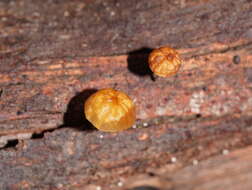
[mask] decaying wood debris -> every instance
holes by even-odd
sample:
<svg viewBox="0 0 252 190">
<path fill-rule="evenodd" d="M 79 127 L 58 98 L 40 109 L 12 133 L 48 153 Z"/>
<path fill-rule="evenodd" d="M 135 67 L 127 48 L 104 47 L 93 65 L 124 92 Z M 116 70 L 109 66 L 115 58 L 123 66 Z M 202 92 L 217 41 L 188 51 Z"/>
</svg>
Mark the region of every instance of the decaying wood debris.
<svg viewBox="0 0 252 190">
<path fill-rule="evenodd" d="M 108 189 L 122 189 L 126 190 L 153 189 L 194 189 L 252 189 L 251 179 L 252 109 L 252 2 L 248 0 L 212 0 L 138 1 L 88 1 L 49 0 L 43 1 L 16 0 L 0 2 L 0 160 L 0 189 L 85 189 L 89 190 Z M 137 107 L 137 122 L 132 129 L 118 133 L 107 133 L 96 130 L 84 119 L 83 106 L 85 99 L 97 90 L 108 87 L 115 88 L 124 92 L 134 99 Z M 184 64 L 177 75 L 167 79 L 152 80 L 150 71 L 147 65 L 147 58 L 151 49 L 167 44 L 176 49 L 181 54 Z"/>
</svg>

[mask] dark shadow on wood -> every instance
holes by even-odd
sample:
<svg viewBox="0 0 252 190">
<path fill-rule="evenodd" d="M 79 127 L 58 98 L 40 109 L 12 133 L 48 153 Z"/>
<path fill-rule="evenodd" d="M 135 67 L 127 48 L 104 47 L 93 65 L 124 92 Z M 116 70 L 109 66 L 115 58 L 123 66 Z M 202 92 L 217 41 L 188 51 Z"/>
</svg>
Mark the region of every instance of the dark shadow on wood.
<svg viewBox="0 0 252 190">
<path fill-rule="evenodd" d="M 0 149 L 1 150 L 10 148 L 14 148 L 18 145 L 19 141 L 18 139 L 14 139 L 12 140 L 8 140 L 7 144 L 3 147 L 1 148 Z"/>
<path fill-rule="evenodd" d="M 64 122 L 62 126 L 59 127 L 61 128 L 65 128 L 69 127 L 70 128 L 74 128 L 78 130 L 97 130 L 93 126 L 85 117 L 84 110 L 84 106 L 85 102 L 88 98 L 91 95 L 98 91 L 95 89 L 86 89 L 81 92 L 76 94 L 70 101 L 67 107 L 67 110 L 65 114 L 64 115 L 64 119 L 63 117 Z"/>
<path fill-rule="evenodd" d="M 153 49 L 146 47 L 144 47 L 139 49 L 128 53 L 128 59 L 127 57 L 128 66 L 128 70 L 132 73 L 136 75 L 141 77 L 148 76 L 153 80 L 155 80 L 155 79 L 152 72 L 149 67 L 148 62 L 148 57 L 150 53 Z"/>
</svg>

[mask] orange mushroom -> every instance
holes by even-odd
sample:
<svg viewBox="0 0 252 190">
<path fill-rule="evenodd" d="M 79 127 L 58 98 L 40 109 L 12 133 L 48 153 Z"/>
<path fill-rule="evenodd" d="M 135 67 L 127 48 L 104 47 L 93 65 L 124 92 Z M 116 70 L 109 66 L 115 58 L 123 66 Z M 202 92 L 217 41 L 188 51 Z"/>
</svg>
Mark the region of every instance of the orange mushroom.
<svg viewBox="0 0 252 190">
<path fill-rule="evenodd" d="M 153 50 L 150 54 L 148 59 L 150 70 L 151 68 L 152 72 L 158 76 L 163 77 L 168 77 L 173 75 L 177 73 L 181 67 L 182 61 L 177 51 L 172 48 L 168 47 L 160 47 L 160 48 Z"/>
<path fill-rule="evenodd" d="M 91 122 L 96 128 L 102 131 L 115 132 L 127 129 L 131 127 L 134 123 L 136 119 L 135 107 L 132 100 L 125 93 L 109 88 L 100 90 L 89 97 L 85 103 L 84 107 L 86 119 Z"/>
</svg>

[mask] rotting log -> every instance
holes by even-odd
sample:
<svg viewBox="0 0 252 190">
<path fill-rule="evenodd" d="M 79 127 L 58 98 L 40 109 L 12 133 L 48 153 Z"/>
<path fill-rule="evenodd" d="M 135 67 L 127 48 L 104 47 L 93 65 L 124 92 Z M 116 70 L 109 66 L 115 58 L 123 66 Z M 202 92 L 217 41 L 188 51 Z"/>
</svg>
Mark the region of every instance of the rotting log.
<svg viewBox="0 0 252 190">
<path fill-rule="evenodd" d="M 136 101 L 137 111 L 137 118 L 144 120 L 162 116 L 184 117 L 184 116 L 200 114 L 202 116 L 208 116 L 212 115 L 217 116 L 251 111 L 252 106 L 251 97 L 251 63 L 252 57 L 248 52 L 252 44 L 241 41 L 227 47 L 223 45 L 214 44 L 211 46 L 215 48 L 214 54 L 207 46 L 206 49 L 210 52 L 199 50 L 200 54 L 192 54 L 186 50 L 179 50 L 184 58 L 184 64 L 181 71 L 177 76 L 166 79 L 160 78 L 156 81 L 151 80 L 150 75 L 140 76 L 135 73 L 140 69 L 141 73 L 144 69 L 139 66 L 147 55 L 145 54 L 139 56 L 133 55 L 129 58 L 129 56 L 102 57 L 92 57 L 76 61 L 54 60 L 47 61 L 43 60 L 33 62 L 22 70 L 19 70 L 18 76 L 25 76 L 25 80 L 21 80 L 17 77 L 13 79 L 9 73 L 2 73 L 1 78 L 5 79 L 6 86 L 2 86 L 3 93 L 1 99 L 2 112 L 1 113 L 1 122 L 0 139 L 3 144 L 8 140 L 18 139 L 18 134 L 20 137 L 30 135 L 63 126 L 67 126 L 80 127 L 85 120 L 83 110 L 84 100 L 93 92 L 98 89 L 109 87 L 113 87 L 124 91 Z M 233 57 L 237 55 L 241 56 L 242 62 L 238 65 L 233 63 Z M 189 50 L 197 52 L 197 49 Z"/>
<path fill-rule="evenodd" d="M 219 155 L 209 159 L 202 162 L 195 160 L 189 165 L 181 169 L 176 172 L 172 172 L 177 166 L 175 165 L 180 165 L 179 161 L 177 163 L 164 166 L 162 169 L 156 171 L 148 174 L 135 176 L 131 177 L 125 181 L 122 189 L 135 189 L 133 190 L 142 189 L 139 187 L 148 187 L 153 189 L 174 189 L 178 190 L 189 189 L 214 190 L 225 189 L 251 189 L 252 185 L 251 178 L 252 174 L 251 169 L 251 159 L 252 154 L 247 153 L 252 151 L 252 147 L 250 146 L 231 152 L 231 153 L 224 151 L 222 155 Z M 167 172 L 168 169 L 171 172 Z"/>
<path fill-rule="evenodd" d="M 116 187 L 118 182 L 125 180 L 130 176 L 167 166 L 167 172 L 174 172 L 178 176 L 173 185 L 179 190 L 180 178 L 193 189 L 197 189 L 198 182 L 192 183 L 180 174 L 195 160 L 204 161 L 226 149 L 243 148 L 252 144 L 251 126 L 252 122 L 252 2 L 248 0 L 228 1 L 230 0 L 196 1 L 175 1 L 168 3 L 161 1 L 138 1 L 133 4 L 126 1 L 112 2 L 88 1 L 84 3 L 80 1 L 34 1 L 0 1 L 0 89 L 0 147 L 0 189 L 73 189 L 94 188 L 98 185 L 106 189 Z M 136 101 L 138 121 L 135 128 L 119 133 L 104 133 L 93 129 L 83 116 L 83 103 L 88 96 L 97 90 L 106 87 L 112 87 L 124 91 Z M 155 82 L 151 79 L 146 60 L 151 49 L 162 45 L 169 45 L 176 48 L 183 58 L 184 64 L 180 72 L 175 76 L 168 79 L 158 78 Z M 179 165 L 170 164 L 172 156 L 179 160 Z M 250 156 L 244 155 L 244 158 L 251 160 Z M 243 184 L 239 182 L 238 186 L 241 188 Z M 248 188 L 252 184 L 247 183 Z"/>
<path fill-rule="evenodd" d="M 1 178 L 1 189 L 13 188 L 48 189 L 52 188 L 59 189 L 86 189 L 87 184 L 91 184 L 105 188 L 113 188 L 117 189 L 118 182 L 124 182 L 130 176 L 142 173 L 152 173 L 158 168 L 165 169 L 169 175 L 179 172 L 185 167 L 192 164 L 194 160 L 198 160 L 200 163 L 214 155 L 220 154 L 226 149 L 229 151 L 252 144 L 251 126 L 252 118 L 238 115 L 232 117 L 228 116 L 213 118 L 202 118 L 177 121 L 167 118 L 163 124 L 151 125 L 146 128 L 131 129 L 121 133 L 106 133 L 98 131 L 80 131 L 70 128 L 66 128 L 45 133 L 43 138 L 21 141 L 14 150 L 10 149 L 1 150 L 0 158 Z M 176 158 L 177 162 L 173 165 L 172 158 Z"/>
</svg>

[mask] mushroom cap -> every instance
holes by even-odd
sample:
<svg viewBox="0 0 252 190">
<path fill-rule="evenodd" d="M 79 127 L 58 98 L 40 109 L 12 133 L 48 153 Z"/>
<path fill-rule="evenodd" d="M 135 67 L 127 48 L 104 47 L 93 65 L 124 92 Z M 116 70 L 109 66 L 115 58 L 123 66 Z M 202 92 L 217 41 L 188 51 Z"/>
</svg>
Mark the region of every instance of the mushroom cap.
<svg viewBox="0 0 252 190">
<path fill-rule="evenodd" d="M 103 89 L 93 94 L 89 97 L 85 103 L 84 108 L 86 119 L 92 123 L 97 129 L 104 131 L 110 132 L 114 132 L 127 129 L 131 127 L 134 123 L 136 119 L 136 114 L 135 107 L 132 100 L 125 93 L 109 88 L 107 89 Z"/>
<path fill-rule="evenodd" d="M 168 77 L 173 75 L 177 73 L 179 70 L 181 66 L 182 62 L 177 51 L 172 48 L 168 47 L 160 47 L 160 48 L 153 50 L 150 54 L 148 60 L 150 69 L 151 69 L 153 73 L 161 77 Z"/>
</svg>

